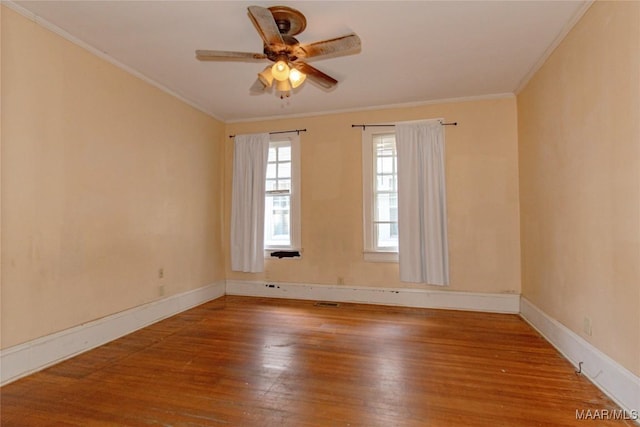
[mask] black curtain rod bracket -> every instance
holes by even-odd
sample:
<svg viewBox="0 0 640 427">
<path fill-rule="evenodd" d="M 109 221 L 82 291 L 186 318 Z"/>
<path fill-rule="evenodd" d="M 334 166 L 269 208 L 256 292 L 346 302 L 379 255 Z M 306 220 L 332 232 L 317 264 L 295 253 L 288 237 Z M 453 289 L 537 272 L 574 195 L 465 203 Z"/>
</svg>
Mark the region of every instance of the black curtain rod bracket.
<svg viewBox="0 0 640 427">
<path fill-rule="evenodd" d="M 279 134 L 295 132 L 296 132 L 298 136 L 300 133 L 301 132 L 305 132 L 308 130 L 306 129 L 296 129 L 292 130 L 280 131 L 269 132 L 269 135 Z M 229 135 L 229 138 L 233 138 L 237 135 Z"/>
<path fill-rule="evenodd" d="M 393 127 L 396 125 L 394 124 L 351 124 L 352 128 L 358 127 L 362 128 L 363 132 L 367 127 Z M 456 126 L 459 124 L 456 122 L 439 122 L 444 126 Z"/>
</svg>

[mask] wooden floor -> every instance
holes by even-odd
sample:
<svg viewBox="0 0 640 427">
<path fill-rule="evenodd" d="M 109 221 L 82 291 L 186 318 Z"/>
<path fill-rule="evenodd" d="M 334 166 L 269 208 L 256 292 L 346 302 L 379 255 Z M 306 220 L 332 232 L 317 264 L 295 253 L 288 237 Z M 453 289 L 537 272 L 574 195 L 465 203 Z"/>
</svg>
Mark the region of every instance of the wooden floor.
<svg viewBox="0 0 640 427">
<path fill-rule="evenodd" d="M 314 306 L 314 302 L 226 296 L 173 317 L 0 389 L 1 426 L 448 426 L 586 426 L 633 425 L 631 421 L 578 420 L 575 413 L 618 408 L 585 378 L 576 374 L 572 366 L 518 316 L 494 314 L 343 304 L 336 308 Z"/>
</svg>

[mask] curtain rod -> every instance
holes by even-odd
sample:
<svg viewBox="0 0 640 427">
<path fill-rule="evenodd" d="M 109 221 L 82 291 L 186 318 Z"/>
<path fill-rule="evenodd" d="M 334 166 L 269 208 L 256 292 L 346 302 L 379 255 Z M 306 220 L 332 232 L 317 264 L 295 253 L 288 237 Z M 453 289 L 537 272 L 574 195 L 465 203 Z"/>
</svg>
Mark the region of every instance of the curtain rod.
<svg viewBox="0 0 640 427">
<path fill-rule="evenodd" d="M 306 129 L 293 129 L 295 130 L 279 131 L 269 132 L 269 135 L 279 134 L 295 132 L 296 132 L 299 136 L 300 132 L 305 132 L 308 130 Z M 229 135 L 229 138 L 233 138 L 237 135 Z"/>
<path fill-rule="evenodd" d="M 360 127 L 364 130 L 368 127 L 393 127 L 396 125 L 394 124 L 351 124 L 352 128 L 359 127 Z M 440 122 L 441 125 L 446 126 L 456 126 L 459 124 L 456 122 L 450 122 L 446 123 L 444 122 Z"/>
</svg>

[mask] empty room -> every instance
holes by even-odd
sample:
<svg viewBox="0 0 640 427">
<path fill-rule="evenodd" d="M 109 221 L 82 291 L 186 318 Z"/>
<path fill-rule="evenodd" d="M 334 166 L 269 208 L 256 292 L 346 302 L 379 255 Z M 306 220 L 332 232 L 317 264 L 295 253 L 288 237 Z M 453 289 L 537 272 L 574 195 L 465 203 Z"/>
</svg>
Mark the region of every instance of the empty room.
<svg viewBox="0 0 640 427">
<path fill-rule="evenodd" d="M 640 1 L 143 1 L 2 1 L 0 8 L 0 199 L 0 426 L 639 426 L 640 414 Z"/>
</svg>

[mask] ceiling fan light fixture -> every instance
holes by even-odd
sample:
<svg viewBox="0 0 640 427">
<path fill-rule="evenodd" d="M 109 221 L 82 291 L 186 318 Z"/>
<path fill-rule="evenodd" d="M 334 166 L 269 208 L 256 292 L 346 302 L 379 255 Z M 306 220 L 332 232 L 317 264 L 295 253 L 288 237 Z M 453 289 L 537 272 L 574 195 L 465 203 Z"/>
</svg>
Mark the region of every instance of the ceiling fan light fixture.
<svg viewBox="0 0 640 427">
<path fill-rule="evenodd" d="M 274 79 L 280 82 L 285 81 L 289 78 L 290 69 L 286 61 L 279 59 L 272 67 L 271 73 L 272 73 Z"/>
<path fill-rule="evenodd" d="M 307 63 L 308 59 L 346 55 L 360 52 L 361 40 L 355 33 L 302 45 L 294 36 L 306 29 L 306 18 L 301 12 L 286 6 L 264 7 L 253 5 L 248 7 L 248 14 L 263 43 L 261 53 L 236 51 L 196 50 L 196 58 L 201 61 L 252 61 L 265 59 L 273 62 L 258 74 L 258 78 L 251 87 L 250 94 L 265 92 L 276 85 L 276 92 L 282 98 L 289 97 L 293 89 L 299 87 L 308 78 L 325 89 L 331 89 L 337 85 L 337 80 Z"/>
<path fill-rule="evenodd" d="M 288 92 L 292 89 L 292 85 L 290 84 L 289 80 L 284 80 L 282 81 L 276 81 L 276 90 L 280 92 Z"/>
<path fill-rule="evenodd" d="M 291 83 L 292 88 L 296 88 L 302 84 L 305 80 L 306 79 L 306 75 L 298 70 L 294 68 L 292 68 L 289 75 L 289 79 Z"/>
<path fill-rule="evenodd" d="M 258 77 L 259 79 L 265 87 L 271 87 L 272 84 L 274 79 L 272 72 L 272 66 L 267 66 L 262 72 L 258 73 Z"/>
</svg>

